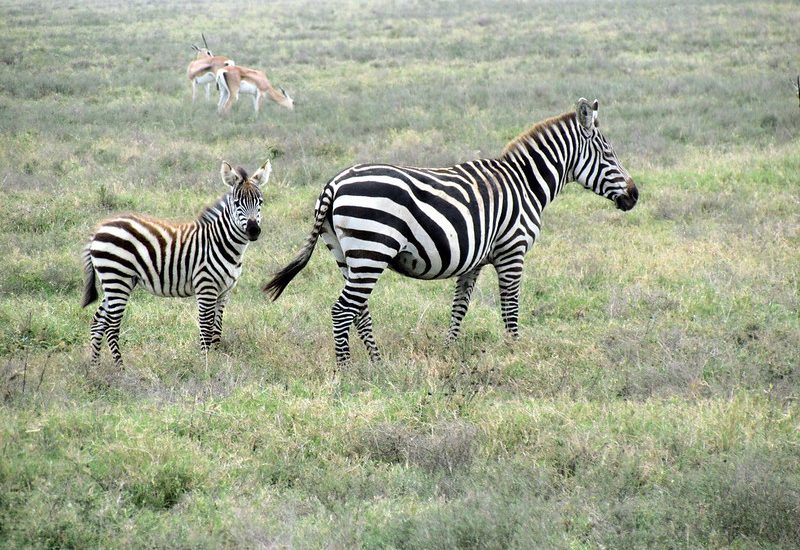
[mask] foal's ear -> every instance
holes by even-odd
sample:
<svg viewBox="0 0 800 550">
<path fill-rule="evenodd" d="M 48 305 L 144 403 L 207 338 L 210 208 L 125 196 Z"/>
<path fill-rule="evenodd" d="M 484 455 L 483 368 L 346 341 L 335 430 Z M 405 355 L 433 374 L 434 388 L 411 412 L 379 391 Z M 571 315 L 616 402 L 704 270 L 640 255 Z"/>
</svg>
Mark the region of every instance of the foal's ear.
<svg viewBox="0 0 800 550">
<path fill-rule="evenodd" d="M 270 177 L 272 169 L 271 163 L 268 159 L 256 172 L 253 176 L 251 180 L 254 184 L 260 187 L 264 186 L 268 181 Z"/>
<path fill-rule="evenodd" d="M 580 98 L 576 105 L 576 114 L 577 120 L 580 126 L 587 130 L 591 130 L 594 125 L 596 115 L 596 111 L 586 98 Z"/>
<path fill-rule="evenodd" d="M 229 163 L 223 161 L 222 166 L 221 164 L 220 174 L 224 183 L 231 187 L 241 183 L 242 179 L 238 172 L 233 169 Z"/>
</svg>

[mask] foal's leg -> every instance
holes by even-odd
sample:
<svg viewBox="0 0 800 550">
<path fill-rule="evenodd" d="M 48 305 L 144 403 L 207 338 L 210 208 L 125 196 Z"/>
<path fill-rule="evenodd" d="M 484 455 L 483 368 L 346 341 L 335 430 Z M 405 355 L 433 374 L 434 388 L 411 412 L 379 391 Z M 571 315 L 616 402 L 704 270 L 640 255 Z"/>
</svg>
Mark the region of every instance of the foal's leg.
<svg viewBox="0 0 800 550">
<path fill-rule="evenodd" d="M 230 290 L 220 295 L 217 300 L 215 306 L 215 313 L 212 330 L 210 346 L 215 349 L 219 347 L 221 339 L 222 325 L 223 313 L 230 296 Z"/>
<path fill-rule="evenodd" d="M 103 288 L 104 298 L 103 302 L 99 307 L 93 319 L 91 330 L 92 338 L 92 363 L 96 364 L 99 357 L 99 350 L 103 335 L 106 336 L 107 343 L 116 367 L 120 369 L 124 366 L 119 346 L 119 334 L 121 321 L 131 292 L 137 282 L 132 279 L 117 279 L 110 281 L 101 279 L 101 284 Z"/>
</svg>

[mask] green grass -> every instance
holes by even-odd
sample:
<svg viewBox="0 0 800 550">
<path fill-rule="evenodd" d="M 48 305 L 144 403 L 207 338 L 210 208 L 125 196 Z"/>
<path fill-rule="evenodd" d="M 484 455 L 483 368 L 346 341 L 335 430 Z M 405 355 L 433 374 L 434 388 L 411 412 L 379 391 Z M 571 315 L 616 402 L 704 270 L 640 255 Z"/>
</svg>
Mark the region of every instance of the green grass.
<svg viewBox="0 0 800 550">
<path fill-rule="evenodd" d="M 586 548 L 782 548 L 800 545 L 800 428 L 796 403 L 800 393 L 800 112 L 794 87 L 800 14 L 792 2 L 665 3 L 634 0 L 623 2 L 279 2 L 267 4 L 234 1 L 191 4 L 6 2 L 0 13 L 0 547 Z M 323 246 L 278 302 L 268 303 L 259 287 L 296 254 L 311 227 L 313 203 L 326 180 L 351 162 L 382 161 L 435 166 L 493 154 L 532 123 L 571 108 L 580 96 L 600 99 L 600 125 L 640 188 L 641 202 L 628 214 L 571 185 L 545 213 L 541 238 L 527 258 L 521 305 L 521 338 L 510 342 L 502 332 L 496 276 L 489 268 L 480 276 L 460 341 L 444 349 L 453 281 L 421 282 L 386 273 L 372 296 L 371 308 L 385 363 L 373 366 L 355 337 L 353 366 L 335 374 L 329 312 L 342 278 Z M 225 191 L 217 173 L 222 159 L 253 170 L 269 157 L 275 170 L 266 197 L 262 238 L 247 251 L 242 278 L 227 309 L 221 351 L 200 355 L 194 302 L 135 293 L 123 321 L 121 343 L 128 368 L 118 373 L 105 349 L 98 369 L 87 366 L 90 309 L 81 310 L 81 250 L 96 223 L 115 212 L 134 211 L 176 220 L 190 219 Z M 202 98 L 193 106 L 185 69 L 203 32 L 213 50 L 263 70 L 298 102 L 293 113 L 268 103 L 257 119 L 245 100 L 223 119 Z"/>
</svg>

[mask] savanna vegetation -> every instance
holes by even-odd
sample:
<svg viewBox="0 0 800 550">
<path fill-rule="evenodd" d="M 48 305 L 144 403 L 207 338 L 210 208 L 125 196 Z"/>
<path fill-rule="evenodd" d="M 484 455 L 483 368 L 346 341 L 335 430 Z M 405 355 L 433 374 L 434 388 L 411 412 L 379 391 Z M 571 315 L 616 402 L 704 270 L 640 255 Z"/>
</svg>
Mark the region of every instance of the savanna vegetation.
<svg viewBox="0 0 800 550">
<path fill-rule="evenodd" d="M 782 548 L 800 545 L 800 107 L 792 82 L 800 70 L 800 11 L 793 1 L 664 2 L 647 0 L 578 2 L 394 1 L 58 2 L 7 0 L 0 7 L 0 547 L 585 548 Z M 421 282 L 386 274 L 370 303 L 385 361 L 372 366 L 356 338 L 353 365 L 335 375 L 329 311 L 341 285 L 339 272 L 323 246 L 278 302 L 268 302 L 259 287 L 297 252 L 311 226 L 313 203 L 326 179 L 353 162 L 380 161 L 436 166 L 494 154 L 530 124 L 572 108 L 579 96 L 600 99 L 600 125 L 640 188 L 640 204 L 628 214 L 574 184 L 545 212 L 543 234 L 526 261 L 518 341 L 503 336 L 495 274 L 486 269 L 478 283 L 460 342 L 444 349 L 453 281 Z M 190 219 L 225 191 L 217 173 L 222 159 L 252 170 L 269 158 L 275 168 L 266 196 L 262 238 L 248 249 L 243 276 L 227 310 L 221 350 L 202 356 L 198 350 L 195 303 L 134 292 L 121 329 L 126 370 L 116 371 L 106 349 L 96 370 L 87 365 L 91 308 L 79 308 L 82 282 L 81 250 L 97 221 L 115 212 L 136 211 L 174 220 Z M 262 70 L 297 101 L 292 113 L 268 102 L 258 118 L 244 97 L 224 119 L 202 97 L 193 105 L 185 71 L 203 32 L 213 51 Z"/>
</svg>

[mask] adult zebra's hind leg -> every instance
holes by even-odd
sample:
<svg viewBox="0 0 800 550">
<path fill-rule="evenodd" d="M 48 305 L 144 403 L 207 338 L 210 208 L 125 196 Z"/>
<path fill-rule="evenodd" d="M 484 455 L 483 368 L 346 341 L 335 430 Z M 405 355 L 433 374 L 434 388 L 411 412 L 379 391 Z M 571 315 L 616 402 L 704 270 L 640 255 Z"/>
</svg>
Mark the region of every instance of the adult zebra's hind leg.
<svg viewBox="0 0 800 550">
<path fill-rule="evenodd" d="M 480 271 L 483 266 L 478 266 L 472 270 L 459 276 L 457 280 L 452 306 L 450 327 L 445 342 L 446 344 L 450 344 L 459 336 L 463 319 L 468 309 L 472 293 Z"/>
<path fill-rule="evenodd" d="M 372 329 L 372 321 L 368 306 L 368 304 L 366 304 L 354 321 L 359 336 L 369 352 L 370 359 L 373 363 L 381 361 L 381 355 L 374 337 Z"/>
<path fill-rule="evenodd" d="M 337 365 L 345 363 L 350 360 L 349 343 L 349 324 L 345 325 L 344 332 L 341 327 L 347 318 L 351 318 L 351 323 L 355 324 L 358 335 L 366 347 L 372 361 L 377 362 L 382 359 L 372 329 L 372 320 L 366 300 L 371 289 L 363 299 L 363 307 L 354 314 L 346 305 L 348 301 L 342 302 L 344 291 L 332 308 Z M 321 237 L 334 258 L 347 284 L 350 271 L 340 242 L 329 222 L 325 220 L 320 233 Z M 385 267 L 385 263 L 382 267 L 368 267 L 367 272 L 377 270 L 373 276 L 373 282 Z M 365 268 L 361 267 L 356 270 L 361 274 Z"/>
<path fill-rule="evenodd" d="M 372 323 L 367 304 L 368 299 L 379 277 L 388 263 L 372 261 L 368 267 L 362 265 L 355 269 L 351 265 L 349 277 L 339 297 L 332 307 L 333 332 L 337 365 L 344 365 L 350 362 L 349 335 L 350 324 L 356 323 L 359 335 L 369 350 L 371 359 L 376 360 L 380 359 L 380 355 L 372 333 Z"/>
</svg>

